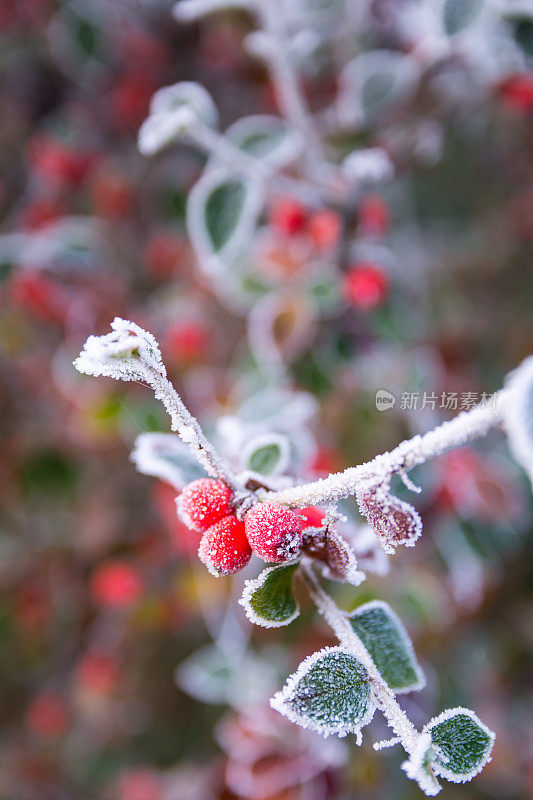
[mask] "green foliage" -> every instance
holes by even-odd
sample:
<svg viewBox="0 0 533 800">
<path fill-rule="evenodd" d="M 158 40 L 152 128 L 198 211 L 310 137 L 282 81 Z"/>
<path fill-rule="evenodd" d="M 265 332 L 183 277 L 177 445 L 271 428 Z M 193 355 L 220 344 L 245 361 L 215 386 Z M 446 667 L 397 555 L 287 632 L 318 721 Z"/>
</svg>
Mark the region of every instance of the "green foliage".
<svg viewBox="0 0 533 800">
<path fill-rule="evenodd" d="M 240 601 L 246 611 L 248 617 L 253 623 L 268 627 L 277 627 L 288 624 L 299 615 L 299 609 L 293 593 L 292 583 L 294 574 L 298 566 L 298 563 L 288 565 L 269 567 L 260 574 L 256 580 L 247 582 L 243 595 Z"/>
<path fill-rule="evenodd" d="M 489 759 L 494 739 L 494 735 L 477 717 L 473 712 L 468 709 L 458 708 L 443 713 L 424 728 L 430 732 L 432 743 L 436 750 L 435 768 L 437 772 L 446 778 L 455 782 L 460 782 L 471 779 L 482 769 Z"/>
<path fill-rule="evenodd" d="M 425 682 L 421 669 L 417 662 L 411 643 L 403 625 L 391 608 L 384 602 L 374 601 L 357 608 L 350 616 L 350 624 L 370 654 L 376 666 L 387 683 L 395 692 L 400 693 L 422 688 Z"/>
<path fill-rule="evenodd" d="M 326 648 L 309 657 L 302 663 L 295 674 L 290 677 L 282 691 L 276 694 L 271 701 L 272 707 L 288 717 L 292 721 L 304 727 L 313 729 L 326 736 L 332 734 L 343 736 L 355 732 L 360 740 L 360 728 L 371 720 L 375 709 L 375 705 L 366 668 L 355 656 L 341 648 Z"/>
<path fill-rule="evenodd" d="M 205 221 L 206 229 L 214 251 L 219 252 L 230 239 L 239 221 L 244 206 L 246 195 L 246 188 L 242 181 L 237 179 L 225 181 L 214 188 L 208 197 L 205 204 Z"/>
</svg>

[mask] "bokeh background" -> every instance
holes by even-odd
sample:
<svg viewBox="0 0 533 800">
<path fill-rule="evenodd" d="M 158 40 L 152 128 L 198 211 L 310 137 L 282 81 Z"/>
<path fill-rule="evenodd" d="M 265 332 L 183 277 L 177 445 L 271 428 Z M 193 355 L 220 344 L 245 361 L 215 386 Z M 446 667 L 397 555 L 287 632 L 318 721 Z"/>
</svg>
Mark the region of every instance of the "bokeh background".
<svg viewBox="0 0 533 800">
<path fill-rule="evenodd" d="M 205 158 L 191 148 L 172 149 L 150 160 L 138 155 L 136 138 L 154 90 L 180 80 L 196 80 L 211 91 L 225 126 L 250 113 L 278 113 L 267 71 L 241 47 L 253 23 L 244 13 L 222 14 L 188 26 L 173 20 L 170 2 L 6 0 L 0 3 L 0 306 L 2 473 L 0 484 L 0 797 L 6 800 L 143 800 L 416 798 L 420 791 L 400 772 L 401 754 L 310 737 L 268 710 L 268 698 L 305 655 L 332 641 L 308 608 L 287 630 L 250 631 L 236 602 L 242 583 L 213 579 L 196 559 L 197 543 L 175 518 L 173 487 L 137 473 L 128 456 L 139 432 L 169 430 L 163 410 L 142 386 L 81 378 L 71 364 L 89 333 L 104 333 L 115 314 L 137 321 L 160 340 L 170 376 L 193 412 L 209 426 L 221 415 L 237 413 L 258 373 L 248 312 L 225 301 L 199 269 L 185 230 L 186 196 L 202 170 Z M 414 98 L 380 124 L 361 130 L 339 148 L 383 144 L 395 153 L 396 178 L 369 193 L 353 212 L 353 235 L 372 244 L 372 261 L 387 270 L 387 282 L 370 308 L 347 302 L 322 316 L 305 301 L 306 253 L 273 214 L 277 283 L 292 286 L 290 314 L 304 322 L 291 338 L 281 314 L 276 329 L 293 389 L 309 393 L 318 401 L 308 473 L 318 475 L 358 463 L 451 415 L 444 409 L 376 411 L 375 390 L 491 393 L 500 387 L 507 372 L 533 351 L 533 280 L 530 264 L 533 229 L 533 76 L 524 70 L 478 82 L 453 58 L 427 71 Z M 359 588 L 333 587 L 345 607 L 379 596 L 392 604 L 409 628 L 428 678 L 426 690 L 402 701 L 417 725 L 447 706 L 469 705 L 498 733 L 493 761 L 471 785 L 445 785 L 445 796 L 523 800 L 533 791 L 533 656 L 532 512 L 529 488 L 497 432 L 479 446 L 443 457 L 416 476 L 425 492 L 416 500 L 426 531 L 416 548 L 395 556 L 389 575 L 371 577 Z M 364 47 L 398 48 L 391 2 L 368 2 Z M 336 89 L 336 71 L 325 63 L 306 76 L 305 89 L 313 108 L 330 103 Z M 525 14 L 509 30 L 530 56 L 533 26 Z M 371 742 L 387 735 L 378 719 L 366 739 Z M 225 625 L 222 648 L 210 642 Z"/>
</svg>

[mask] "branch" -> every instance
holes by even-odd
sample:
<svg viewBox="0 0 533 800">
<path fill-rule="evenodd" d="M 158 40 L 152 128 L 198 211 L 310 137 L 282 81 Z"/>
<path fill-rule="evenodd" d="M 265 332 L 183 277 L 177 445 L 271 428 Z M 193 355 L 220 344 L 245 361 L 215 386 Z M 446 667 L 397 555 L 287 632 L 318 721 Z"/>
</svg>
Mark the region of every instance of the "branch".
<svg viewBox="0 0 533 800">
<path fill-rule="evenodd" d="M 406 473 L 411 469 L 449 450 L 486 435 L 490 429 L 499 426 L 503 421 L 504 408 L 507 397 L 507 390 L 502 390 L 494 396 L 491 404 L 481 404 L 468 411 L 464 411 L 454 419 L 446 422 L 422 436 L 418 435 L 401 443 L 394 450 L 379 455 L 370 461 L 316 481 L 276 492 L 262 493 L 260 500 L 280 503 L 296 508 L 314 505 L 331 504 L 355 494 L 362 484 L 379 485 L 387 484 L 393 475 Z"/>
<path fill-rule="evenodd" d="M 140 381 L 149 385 L 153 390 L 157 399 L 161 400 L 172 421 L 171 427 L 189 447 L 193 454 L 210 475 L 223 481 L 235 491 L 243 491 L 241 486 L 205 436 L 197 420 L 189 411 L 167 377 L 158 344 L 153 336 L 134 323 L 117 317 L 111 324 L 112 332 L 103 336 L 89 336 L 82 351 L 73 364 L 82 373 L 94 376 L 102 375 L 123 381 Z"/>
</svg>

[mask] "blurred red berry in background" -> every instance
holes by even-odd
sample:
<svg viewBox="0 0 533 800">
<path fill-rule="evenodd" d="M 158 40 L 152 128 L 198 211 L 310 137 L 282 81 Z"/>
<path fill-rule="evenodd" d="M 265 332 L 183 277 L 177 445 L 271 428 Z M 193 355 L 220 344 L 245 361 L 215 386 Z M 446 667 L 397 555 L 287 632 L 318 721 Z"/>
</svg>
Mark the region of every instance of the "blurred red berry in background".
<svg viewBox="0 0 533 800">
<path fill-rule="evenodd" d="M 103 653 L 89 653 L 83 655 L 77 665 L 76 676 L 78 681 L 82 688 L 103 694 L 107 694 L 111 692 L 116 688 L 119 678 L 119 672 L 118 667 L 114 659 L 108 655 Z"/>
<path fill-rule="evenodd" d="M 330 209 L 324 209 L 311 214 L 308 224 L 308 232 L 316 248 L 320 250 L 330 249 L 338 243 L 342 229 L 342 219 L 339 213 Z"/>
<path fill-rule="evenodd" d="M 101 605 L 119 608 L 131 606 L 141 598 L 144 590 L 144 582 L 138 570 L 127 562 L 115 560 L 104 563 L 96 568 L 91 577 L 91 591 L 94 601 Z"/>
<path fill-rule="evenodd" d="M 390 226 L 390 216 L 388 207 L 383 199 L 378 194 L 370 194 L 363 198 L 360 204 L 358 212 L 358 229 L 363 235 L 370 236 L 382 236 L 386 234 Z"/>
<path fill-rule="evenodd" d="M 160 779 L 158 775 L 155 771 L 145 768 L 131 769 L 124 773 L 120 781 L 119 792 L 120 800 L 159 800 L 162 795 L 162 788 Z"/>
<path fill-rule="evenodd" d="M 68 725 L 68 708 L 63 698 L 54 692 L 46 691 L 41 691 L 31 701 L 27 710 L 26 719 L 28 726 L 33 733 L 39 736 L 47 738 L 53 738 L 59 736 L 64 733 Z"/>
<path fill-rule="evenodd" d="M 208 352 L 210 344 L 210 338 L 206 329 L 200 322 L 175 322 L 167 330 L 164 340 L 163 348 L 170 359 L 180 363 L 186 363 L 201 360 Z"/>
<path fill-rule="evenodd" d="M 280 233 L 290 236 L 302 231 L 306 223 L 307 217 L 306 209 L 297 201 L 287 198 L 279 201 L 275 204 L 271 212 L 270 218 L 272 226 Z"/>
<path fill-rule="evenodd" d="M 388 278 L 382 269 L 378 265 L 362 263 L 352 267 L 345 275 L 343 285 L 344 295 L 347 301 L 356 308 L 367 310 L 374 309 L 384 301 L 388 288 Z"/>
<path fill-rule="evenodd" d="M 533 76 L 526 73 L 519 73 L 508 77 L 499 85 L 499 93 L 504 105 L 514 111 L 521 113 L 529 113 L 533 108 Z"/>
</svg>

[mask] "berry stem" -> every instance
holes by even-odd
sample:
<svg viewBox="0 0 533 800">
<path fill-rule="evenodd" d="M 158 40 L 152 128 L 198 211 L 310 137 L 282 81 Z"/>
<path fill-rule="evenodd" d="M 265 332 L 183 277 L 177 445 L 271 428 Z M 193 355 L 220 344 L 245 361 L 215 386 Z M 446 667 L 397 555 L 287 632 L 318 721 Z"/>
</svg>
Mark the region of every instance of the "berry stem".
<svg viewBox="0 0 533 800">
<path fill-rule="evenodd" d="M 486 435 L 491 429 L 501 425 L 507 393 L 502 390 L 493 397 L 491 404 L 481 404 L 461 413 L 455 418 L 442 424 L 424 435 L 417 435 L 403 442 L 391 451 L 376 456 L 373 460 L 331 475 L 324 479 L 274 492 L 261 493 L 260 500 L 279 503 L 295 508 L 332 503 L 355 494 L 362 484 L 387 485 L 393 475 L 399 473 L 406 473 L 413 468 L 449 450 Z"/>
<path fill-rule="evenodd" d="M 224 463 L 213 446 L 208 440 L 196 418 L 191 414 L 169 380 L 154 367 L 148 364 L 143 364 L 143 373 L 147 382 L 153 390 L 156 398 L 162 402 L 172 421 L 171 427 L 189 447 L 201 465 L 205 468 L 209 475 L 222 481 L 234 492 L 242 492 L 242 487 L 231 471 Z"/>
</svg>

